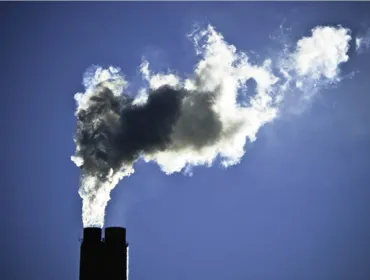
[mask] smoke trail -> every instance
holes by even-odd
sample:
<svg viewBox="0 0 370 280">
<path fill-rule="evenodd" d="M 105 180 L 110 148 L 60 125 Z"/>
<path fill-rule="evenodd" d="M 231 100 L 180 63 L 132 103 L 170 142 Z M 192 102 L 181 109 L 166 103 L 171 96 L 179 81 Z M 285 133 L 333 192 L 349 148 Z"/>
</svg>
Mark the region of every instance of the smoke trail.
<svg viewBox="0 0 370 280">
<path fill-rule="evenodd" d="M 370 27 L 366 32 L 366 33 L 361 36 L 357 36 L 356 39 L 355 44 L 356 42 L 356 51 L 361 54 L 362 53 L 366 52 L 370 47 Z"/>
<path fill-rule="evenodd" d="M 134 172 L 134 163 L 138 158 L 156 162 L 166 174 L 183 171 L 189 172 L 193 166 L 202 165 L 210 166 L 218 156 L 222 165 L 227 167 L 238 163 L 244 154 L 247 141 L 255 141 L 257 132 L 263 125 L 272 121 L 278 116 L 278 109 L 293 80 L 307 80 L 334 79 L 338 73 L 337 69 L 339 64 L 346 61 L 343 57 L 349 48 L 339 46 L 348 45 L 348 30 L 338 27 L 323 31 L 324 35 L 338 35 L 337 41 L 332 42 L 333 36 L 326 38 L 326 42 L 318 42 L 319 48 L 311 43 L 326 37 L 314 30 L 311 38 L 303 38 L 298 42 L 296 51 L 287 58 L 282 69 L 287 74 L 279 77 L 274 72 L 272 59 L 268 59 L 261 65 L 252 65 L 245 53 L 237 52 L 234 46 L 226 43 L 222 35 L 210 25 L 205 29 L 196 31 L 190 35 L 200 59 L 196 66 L 192 77 L 184 80 L 173 74 L 153 74 L 149 68 L 149 63 L 145 61 L 141 66 L 141 72 L 149 85 L 148 89 L 143 88 L 135 98 L 125 94 L 127 83 L 119 69 L 112 67 L 105 69 L 98 67 L 90 69 L 84 77 L 85 93 L 76 93 L 77 109 L 76 155 L 71 158 L 82 170 L 80 194 L 83 200 L 83 226 L 103 226 L 105 209 L 110 197 L 110 192 L 124 176 L 128 176 Z M 248 100 L 238 103 L 237 98 L 248 79 L 253 79 L 257 82 L 256 94 Z M 313 49 L 324 55 L 307 63 L 302 63 L 302 58 Z M 322 48 L 322 43 L 326 43 L 341 54 L 326 58 Z"/>
</svg>

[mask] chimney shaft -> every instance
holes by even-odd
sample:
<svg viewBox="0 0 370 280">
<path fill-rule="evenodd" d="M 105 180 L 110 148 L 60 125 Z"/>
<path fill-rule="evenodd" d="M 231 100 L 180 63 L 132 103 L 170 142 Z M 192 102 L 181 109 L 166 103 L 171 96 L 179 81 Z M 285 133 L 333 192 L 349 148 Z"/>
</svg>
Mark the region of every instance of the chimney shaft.
<svg viewBox="0 0 370 280">
<path fill-rule="evenodd" d="M 80 280 L 98 280 L 104 279 L 103 275 L 104 273 L 102 264 L 103 256 L 102 258 L 103 248 L 103 244 L 101 240 L 102 230 L 99 228 L 84 228 L 83 239 L 81 246 L 80 257 Z"/>
<path fill-rule="evenodd" d="M 105 269 L 106 273 L 104 279 L 109 280 L 127 280 L 128 276 L 127 257 L 127 249 L 128 245 L 126 241 L 126 229 L 118 227 L 111 227 L 105 229 L 104 249 L 105 261 Z"/>
<path fill-rule="evenodd" d="M 126 229 L 118 227 L 110 227 L 105 229 L 105 237 L 102 241 L 102 229 L 89 227 L 91 228 L 84 228 L 83 240 L 81 246 L 80 269 L 80 280 L 128 280 L 128 245 L 126 241 Z"/>
</svg>

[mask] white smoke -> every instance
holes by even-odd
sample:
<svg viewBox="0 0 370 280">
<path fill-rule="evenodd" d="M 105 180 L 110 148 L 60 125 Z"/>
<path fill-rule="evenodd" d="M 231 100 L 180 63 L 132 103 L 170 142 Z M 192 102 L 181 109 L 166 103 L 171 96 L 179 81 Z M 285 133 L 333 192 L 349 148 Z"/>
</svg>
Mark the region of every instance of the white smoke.
<svg viewBox="0 0 370 280">
<path fill-rule="evenodd" d="M 344 62 L 347 62 L 349 58 L 347 54 L 349 47 L 349 42 L 351 38 L 349 29 L 338 27 L 323 27 L 319 26 L 312 30 L 312 36 L 303 38 L 297 42 L 297 50 L 293 55 L 294 63 L 297 72 L 299 76 L 308 77 L 312 79 L 319 79 L 323 77 L 329 80 L 335 80 L 338 76 L 339 69 L 338 65 Z"/>
<path fill-rule="evenodd" d="M 182 114 L 174 126 L 171 136 L 171 144 L 166 150 L 140 155 L 143 160 L 156 162 L 164 173 L 169 174 L 176 172 L 191 172 L 192 167 L 201 165 L 210 166 L 218 159 L 223 166 L 227 167 L 239 163 L 246 151 L 246 143 L 255 141 L 260 128 L 278 117 L 280 105 L 284 103 L 284 96 L 299 89 L 303 94 L 309 90 L 317 91 L 326 81 L 331 83 L 340 81 L 339 65 L 349 59 L 347 54 L 351 38 L 349 29 L 338 27 L 317 27 L 312 30 L 312 35 L 299 40 L 294 51 L 280 59 L 268 58 L 260 65 L 251 63 L 247 54 L 237 50 L 235 46 L 227 43 L 222 35 L 211 26 L 195 31 L 188 37 L 193 41 L 199 61 L 195 67 L 193 77 L 185 79 L 174 73 L 155 73 L 150 70 L 148 61 L 142 62 L 140 70 L 149 87 L 140 89 L 133 104 L 141 106 L 147 102 L 150 89 L 157 89 L 166 84 L 174 88 L 182 88 L 195 93 L 184 98 L 182 102 Z M 133 173 L 133 166 L 123 166 L 123 171 L 114 173 L 113 169 L 109 180 L 97 188 L 97 177 L 82 177 L 80 192 L 83 201 L 83 226 L 103 226 L 106 205 L 110 199 L 110 192 L 123 177 Z M 106 69 L 96 67 L 87 73 L 84 79 L 85 92 L 76 94 L 77 112 L 88 107 L 92 95 L 96 94 L 96 86 L 102 83 L 116 95 L 121 94 L 128 84 L 118 69 L 113 67 Z M 198 92 L 212 92 L 212 110 L 218 115 L 222 130 L 219 136 L 206 144 L 192 145 L 203 135 L 192 135 L 196 132 L 202 131 L 200 125 L 205 124 L 206 112 L 194 109 L 202 98 Z M 241 92 L 246 89 L 246 82 L 251 78 L 257 83 L 255 95 L 238 103 Z M 75 155 L 72 159 L 78 167 L 84 164 L 84 159 Z"/>
<path fill-rule="evenodd" d="M 362 53 L 366 51 L 370 48 L 370 27 L 365 34 L 361 36 L 356 37 L 356 50 L 358 53 Z"/>
<path fill-rule="evenodd" d="M 340 65 L 350 60 L 348 54 L 351 39 L 350 30 L 340 26 L 317 26 L 311 30 L 311 36 L 304 37 L 297 41 L 295 48 L 292 52 L 285 53 L 283 57 L 278 63 L 283 82 L 280 88 L 281 98 L 289 97 L 295 99 L 294 105 L 287 109 L 289 112 L 298 114 L 305 110 L 310 103 L 313 97 L 322 89 L 332 84 L 335 84 L 341 81 L 340 70 Z"/>
</svg>

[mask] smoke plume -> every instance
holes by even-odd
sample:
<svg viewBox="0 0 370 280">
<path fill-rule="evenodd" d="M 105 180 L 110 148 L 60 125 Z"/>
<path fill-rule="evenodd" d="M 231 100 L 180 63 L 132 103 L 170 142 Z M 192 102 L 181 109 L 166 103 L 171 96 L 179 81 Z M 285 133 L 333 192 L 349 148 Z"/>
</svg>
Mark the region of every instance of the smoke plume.
<svg viewBox="0 0 370 280">
<path fill-rule="evenodd" d="M 184 171 L 190 173 L 193 166 L 203 165 L 210 166 L 217 158 L 224 167 L 238 164 L 245 153 L 246 143 L 255 141 L 257 133 L 262 126 L 278 117 L 279 107 L 283 102 L 285 93 L 297 87 L 297 82 L 314 81 L 337 78 L 339 64 L 347 60 L 348 43 L 350 39 L 349 30 L 339 27 L 318 27 L 312 31 L 312 37 L 301 39 L 297 44 L 296 49 L 281 61 L 274 63 L 272 59 L 267 59 L 260 65 L 251 64 L 246 53 L 236 51 L 236 47 L 225 42 L 223 36 L 210 26 L 195 31 L 188 37 L 193 41 L 199 60 L 191 77 L 184 79 L 172 73 L 151 73 L 149 62 L 144 61 L 140 67 L 141 72 L 148 85 L 144 87 L 134 96 L 127 94 L 127 82 L 119 69 L 114 67 L 106 69 L 96 66 L 87 71 L 84 78 L 85 92 L 76 94 L 77 108 L 77 131 L 75 136 L 76 152 L 72 159 L 81 169 L 81 185 L 79 193 L 83 200 L 83 226 L 103 226 L 106 205 L 110 199 L 110 192 L 124 176 L 128 176 L 134 172 L 134 164 L 140 158 L 148 162 L 154 160 L 166 174 Z M 243 98 L 243 93 L 247 89 L 245 85 L 248 79 L 254 79 L 257 85 L 255 94 L 249 98 Z M 328 56 L 334 49 L 336 54 Z"/>
<path fill-rule="evenodd" d="M 356 42 L 356 51 L 359 53 L 363 53 L 369 50 L 370 46 L 370 27 L 366 32 L 366 33 L 361 36 L 357 36 L 356 39 L 355 44 Z"/>
</svg>

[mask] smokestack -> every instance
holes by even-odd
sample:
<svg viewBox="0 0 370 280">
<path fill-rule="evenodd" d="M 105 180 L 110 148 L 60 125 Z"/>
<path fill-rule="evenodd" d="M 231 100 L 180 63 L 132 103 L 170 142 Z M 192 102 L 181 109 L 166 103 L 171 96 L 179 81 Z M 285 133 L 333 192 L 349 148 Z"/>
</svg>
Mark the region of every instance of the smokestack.
<svg viewBox="0 0 370 280">
<path fill-rule="evenodd" d="M 126 241 L 126 229 L 119 227 L 110 227 L 105 229 L 105 237 L 102 241 L 102 228 L 89 227 L 84 229 L 83 240 L 81 246 L 80 269 L 80 280 L 128 280 L 128 245 Z"/>
<path fill-rule="evenodd" d="M 88 228 L 84 228 L 83 239 L 81 246 L 80 257 L 80 280 L 98 280 L 104 279 L 104 268 L 102 264 L 103 258 L 103 244 L 101 240 L 102 230 L 99 228 L 90 227 Z"/>
<path fill-rule="evenodd" d="M 104 279 L 109 280 L 128 280 L 128 245 L 126 241 L 126 229 L 119 227 L 110 227 L 105 229 L 104 248 L 104 256 L 105 272 Z"/>
</svg>

